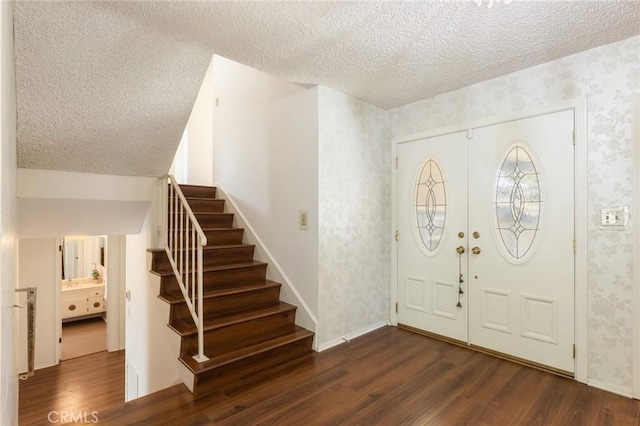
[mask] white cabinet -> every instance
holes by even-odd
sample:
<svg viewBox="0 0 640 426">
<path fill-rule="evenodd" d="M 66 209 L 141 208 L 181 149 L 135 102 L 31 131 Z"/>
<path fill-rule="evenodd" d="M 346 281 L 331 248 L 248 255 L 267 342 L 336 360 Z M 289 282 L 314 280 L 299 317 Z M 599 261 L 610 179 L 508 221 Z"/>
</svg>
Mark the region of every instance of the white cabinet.
<svg viewBox="0 0 640 426">
<path fill-rule="evenodd" d="M 105 302 L 103 297 L 101 296 L 97 296 L 99 297 L 90 297 L 88 300 L 88 313 L 97 313 L 104 312 L 105 310 Z"/>
<path fill-rule="evenodd" d="M 81 286 L 77 288 L 67 288 L 63 289 L 61 299 L 61 315 L 63 320 L 76 317 L 100 313 L 105 311 L 104 288 L 104 284 L 99 285 Z"/>
<path fill-rule="evenodd" d="M 62 315 L 62 319 L 64 319 L 87 314 L 87 309 L 88 303 L 87 298 L 82 296 L 76 295 L 65 295 L 63 292 L 62 301 Z"/>
</svg>

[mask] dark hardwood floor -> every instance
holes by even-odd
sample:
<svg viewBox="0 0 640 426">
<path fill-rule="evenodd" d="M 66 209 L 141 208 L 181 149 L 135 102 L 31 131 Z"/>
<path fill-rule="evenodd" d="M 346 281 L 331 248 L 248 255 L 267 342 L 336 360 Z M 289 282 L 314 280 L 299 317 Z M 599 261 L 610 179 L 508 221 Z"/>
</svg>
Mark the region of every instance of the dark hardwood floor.
<svg viewBox="0 0 640 426">
<path fill-rule="evenodd" d="M 60 366 L 36 372 L 36 376 L 20 385 L 20 425 L 47 424 L 47 413 L 52 410 L 97 412 L 98 424 L 111 425 L 256 425 L 497 425 L 640 425 L 640 402 L 588 387 L 573 381 L 392 327 L 386 327 L 319 354 L 315 353 L 289 363 L 270 373 L 251 377 L 223 393 L 218 392 L 196 400 L 182 384 L 123 405 L 123 355 L 101 353 L 67 361 Z"/>
<path fill-rule="evenodd" d="M 63 361 L 58 366 L 37 370 L 34 376 L 25 381 L 21 381 L 19 385 L 19 425 L 40 425 L 51 424 L 49 418 L 55 423 L 60 423 L 61 415 L 66 417 L 68 413 L 89 413 L 88 419 L 92 419 L 91 412 L 95 411 L 102 412 L 111 408 L 124 405 L 124 351 L 111 353 L 105 351 Z"/>
</svg>

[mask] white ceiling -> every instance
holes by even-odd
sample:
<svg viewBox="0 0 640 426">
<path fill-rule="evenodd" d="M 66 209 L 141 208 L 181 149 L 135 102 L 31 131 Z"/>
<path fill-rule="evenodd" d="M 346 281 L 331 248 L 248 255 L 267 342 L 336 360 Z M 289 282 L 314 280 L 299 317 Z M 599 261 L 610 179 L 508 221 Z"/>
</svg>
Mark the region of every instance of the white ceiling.
<svg viewBox="0 0 640 426">
<path fill-rule="evenodd" d="M 483 0 L 481 6 L 470 0 L 454 1 L 231 2 L 210 1 L 18 2 L 15 15 L 17 88 L 18 92 L 18 155 L 19 167 L 127 175 L 158 176 L 167 172 L 211 55 L 215 53 L 290 81 L 305 84 L 321 84 L 383 108 L 399 106 L 625 38 L 640 34 L 640 1 L 519 1 L 487 7 L 489 0 Z"/>
</svg>

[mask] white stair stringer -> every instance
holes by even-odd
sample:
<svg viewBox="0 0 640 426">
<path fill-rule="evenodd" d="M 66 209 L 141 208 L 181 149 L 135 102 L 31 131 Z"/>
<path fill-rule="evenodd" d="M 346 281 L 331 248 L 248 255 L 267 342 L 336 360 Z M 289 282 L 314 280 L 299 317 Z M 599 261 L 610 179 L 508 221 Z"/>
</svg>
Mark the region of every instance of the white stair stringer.
<svg viewBox="0 0 640 426">
<path fill-rule="evenodd" d="M 181 336 L 171 329 L 170 327 L 164 326 L 165 331 L 164 342 L 166 342 L 166 350 L 171 360 L 171 364 L 175 365 L 174 380 L 166 387 L 182 382 L 192 393 L 194 388 L 195 376 L 180 360 Z M 163 318 L 167 320 L 170 318 L 170 305 L 156 297 L 155 302 L 158 310 L 159 318 Z M 149 274 L 152 291 L 155 295 L 160 294 L 160 285 L 161 277 L 150 272 Z M 152 254 L 147 252 L 147 266 L 149 271 L 151 270 L 151 264 Z M 161 390 L 156 388 L 153 392 Z"/>
</svg>

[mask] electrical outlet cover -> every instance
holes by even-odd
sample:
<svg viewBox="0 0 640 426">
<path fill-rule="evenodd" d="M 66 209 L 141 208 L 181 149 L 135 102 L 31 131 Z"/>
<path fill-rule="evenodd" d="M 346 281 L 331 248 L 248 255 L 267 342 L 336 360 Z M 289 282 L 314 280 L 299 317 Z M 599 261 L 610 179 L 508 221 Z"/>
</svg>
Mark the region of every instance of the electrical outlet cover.
<svg viewBox="0 0 640 426">
<path fill-rule="evenodd" d="M 606 207 L 601 209 L 600 213 L 600 222 L 599 224 L 601 228 L 618 229 L 627 229 L 628 223 L 628 206 L 616 206 L 614 207 Z"/>
</svg>

